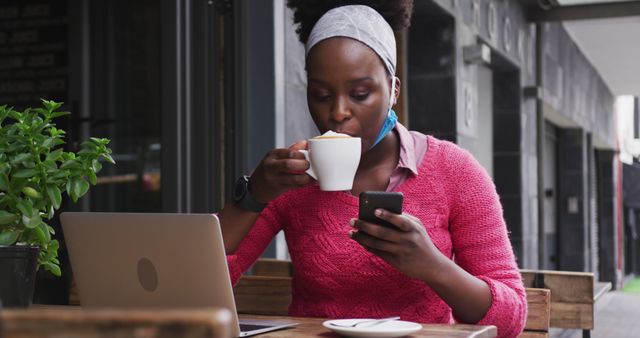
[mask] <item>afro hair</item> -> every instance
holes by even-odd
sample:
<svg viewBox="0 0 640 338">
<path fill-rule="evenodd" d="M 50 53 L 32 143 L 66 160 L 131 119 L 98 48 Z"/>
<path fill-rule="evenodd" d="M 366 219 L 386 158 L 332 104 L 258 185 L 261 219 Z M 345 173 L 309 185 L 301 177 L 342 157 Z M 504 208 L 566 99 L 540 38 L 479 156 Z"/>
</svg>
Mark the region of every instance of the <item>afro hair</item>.
<svg viewBox="0 0 640 338">
<path fill-rule="evenodd" d="M 302 43 L 306 43 L 312 29 L 317 21 L 328 11 L 333 8 L 348 5 L 365 5 L 374 9 L 381 14 L 394 31 L 402 30 L 410 25 L 411 16 L 413 8 L 413 0 L 368 0 L 300 0 L 288 0 L 286 5 L 294 11 L 294 23 L 298 24 L 297 32 Z"/>
</svg>

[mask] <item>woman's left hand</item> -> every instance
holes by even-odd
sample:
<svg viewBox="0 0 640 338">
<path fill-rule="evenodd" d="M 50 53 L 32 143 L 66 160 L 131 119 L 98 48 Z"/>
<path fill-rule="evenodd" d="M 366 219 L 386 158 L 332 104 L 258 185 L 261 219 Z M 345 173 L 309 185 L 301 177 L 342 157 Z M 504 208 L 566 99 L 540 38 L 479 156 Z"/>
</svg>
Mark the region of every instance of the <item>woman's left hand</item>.
<svg viewBox="0 0 640 338">
<path fill-rule="evenodd" d="M 423 280 L 428 283 L 438 271 L 437 267 L 445 257 L 432 242 L 420 220 L 409 214 L 397 214 L 381 209 L 377 209 L 375 214 L 379 218 L 393 224 L 397 228 L 392 228 L 368 222 L 358 219 L 352 219 L 351 223 L 354 230 L 350 231 L 350 236 L 367 250 L 378 256 L 402 272 L 412 277 Z"/>
</svg>

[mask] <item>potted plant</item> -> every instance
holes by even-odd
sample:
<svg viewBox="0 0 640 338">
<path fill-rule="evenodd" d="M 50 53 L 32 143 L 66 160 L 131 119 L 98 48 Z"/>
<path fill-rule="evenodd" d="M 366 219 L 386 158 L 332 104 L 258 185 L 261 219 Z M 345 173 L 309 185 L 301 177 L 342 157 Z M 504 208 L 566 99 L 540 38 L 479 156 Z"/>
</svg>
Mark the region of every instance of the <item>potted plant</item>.
<svg viewBox="0 0 640 338">
<path fill-rule="evenodd" d="M 32 109 L 28 108 L 21 112 L 0 105 L 0 300 L 6 306 L 26 307 L 31 305 L 36 271 L 41 267 L 57 276 L 61 274 L 57 253 L 59 245 L 58 241 L 52 238 L 55 230 L 47 224 L 47 220 L 51 220 L 62 201 L 62 196 L 65 192 L 75 202 L 88 191 L 90 184 L 96 185 L 97 181 L 96 175 L 102 168 L 101 160 L 115 163 L 107 146 L 110 140 L 102 138 L 91 138 L 81 144 L 78 152 L 67 152 L 63 150 L 65 132 L 55 127 L 53 119 L 70 113 L 58 111 L 62 104 L 52 101 L 42 100 L 42 107 Z"/>
</svg>

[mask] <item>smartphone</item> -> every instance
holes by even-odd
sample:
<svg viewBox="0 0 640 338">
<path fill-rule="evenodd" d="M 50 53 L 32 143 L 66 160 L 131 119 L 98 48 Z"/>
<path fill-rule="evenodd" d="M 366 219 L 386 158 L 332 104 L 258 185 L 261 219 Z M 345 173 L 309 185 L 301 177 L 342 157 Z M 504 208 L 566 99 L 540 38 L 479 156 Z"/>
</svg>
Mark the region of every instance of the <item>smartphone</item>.
<svg viewBox="0 0 640 338">
<path fill-rule="evenodd" d="M 399 192 L 371 191 L 362 191 L 359 196 L 359 219 L 369 222 L 389 227 L 394 227 L 396 226 L 375 216 L 375 209 L 384 209 L 394 213 L 402 214 L 403 194 Z"/>
</svg>

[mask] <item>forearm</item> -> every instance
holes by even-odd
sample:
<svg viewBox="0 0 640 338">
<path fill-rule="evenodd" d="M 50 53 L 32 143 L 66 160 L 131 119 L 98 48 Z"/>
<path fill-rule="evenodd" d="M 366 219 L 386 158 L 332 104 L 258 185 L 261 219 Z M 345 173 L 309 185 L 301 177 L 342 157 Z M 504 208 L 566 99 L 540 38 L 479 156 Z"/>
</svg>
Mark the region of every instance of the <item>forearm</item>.
<svg viewBox="0 0 640 338">
<path fill-rule="evenodd" d="M 467 323 L 476 323 L 484 317 L 492 303 L 491 291 L 488 285 L 480 279 L 470 274 L 445 256 L 441 256 L 438 260 L 437 268 L 432 270 L 437 272 L 433 276 L 425 277 L 423 280 L 451 307 L 453 312 L 457 318 Z"/>
<path fill-rule="evenodd" d="M 231 202 L 225 205 L 218 215 L 221 225 L 221 227 L 226 254 L 233 254 L 236 250 L 244 237 L 248 234 L 258 218 L 260 213 L 245 210 L 239 207 L 235 203 Z"/>
</svg>

